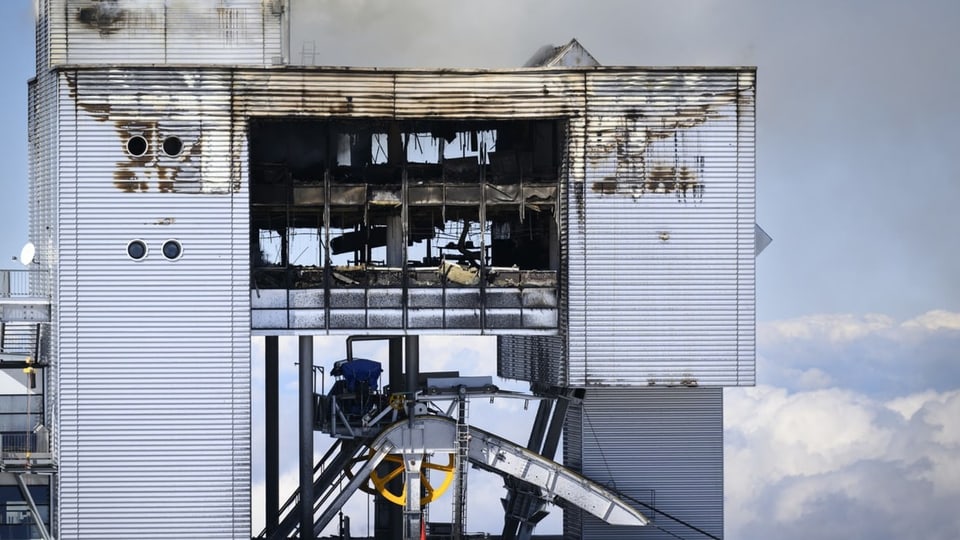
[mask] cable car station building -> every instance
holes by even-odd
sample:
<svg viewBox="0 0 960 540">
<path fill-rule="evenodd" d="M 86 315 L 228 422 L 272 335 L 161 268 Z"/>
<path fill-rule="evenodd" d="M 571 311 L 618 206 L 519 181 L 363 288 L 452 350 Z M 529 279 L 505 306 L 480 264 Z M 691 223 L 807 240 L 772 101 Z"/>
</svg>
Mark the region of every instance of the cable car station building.
<svg viewBox="0 0 960 540">
<path fill-rule="evenodd" d="M 36 340 L 50 441 L 45 479 L 50 495 L 43 533 L 55 538 L 249 538 L 251 534 L 251 361 L 251 336 L 267 336 L 268 357 L 276 336 L 340 335 L 391 340 L 390 387 L 403 390 L 400 404 L 384 393 L 351 416 L 346 394 L 308 397 L 309 425 L 343 439 L 345 455 L 424 457 L 433 448 L 477 464 L 494 449 L 550 471 L 551 486 L 488 462 L 486 467 L 508 477 L 504 537 L 529 535 L 547 502 L 563 503 L 565 538 L 665 538 L 692 533 L 676 518 L 721 538 L 723 532 L 722 388 L 755 384 L 755 69 L 600 67 L 577 43 L 544 52 L 529 67 L 502 70 L 339 68 L 290 65 L 288 54 L 289 6 L 283 0 L 169 1 L 38 0 L 36 77 L 29 86 L 31 240 L 37 247 L 29 294 L 43 303 Z M 529 445 L 515 447 L 421 407 L 432 388 L 416 377 L 416 337 L 440 334 L 496 336 L 499 355 L 489 359 L 489 374 L 528 382 L 542 404 Z M 328 512 L 325 501 L 314 509 L 268 509 L 266 538 L 309 537 Z M 416 506 L 408 496 L 403 511 L 404 537 L 412 537 Z M 319 498 L 325 487 L 319 483 L 300 487 L 303 500 Z M 409 466 L 402 476 L 408 490 L 423 489 Z M 653 526 L 638 528 L 612 518 L 618 512 Z M 563 466 L 551 466 L 562 428 Z M 362 382 L 357 366 L 344 372 L 344 384 Z M 564 492 L 560 478 L 582 487 Z M 6 310 L 8 326 L 21 324 Z"/>
</svg>

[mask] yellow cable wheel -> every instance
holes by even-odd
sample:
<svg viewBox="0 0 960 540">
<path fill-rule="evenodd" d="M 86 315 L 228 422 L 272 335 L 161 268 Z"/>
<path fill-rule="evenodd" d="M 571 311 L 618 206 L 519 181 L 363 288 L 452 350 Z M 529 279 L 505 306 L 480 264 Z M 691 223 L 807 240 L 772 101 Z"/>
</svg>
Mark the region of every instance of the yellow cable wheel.
<svg viewBox="0 0 960 540">
<path fill-rule="evenodd" d="M 449 453 L 447 465 L 436 464 L 424 459 L 420 471 L 420 480 L 424 493 L 420 500 L 420 505 L 424 506 L 441 497 L 449 487 L 454 477 L 456 468 L 455 454 Z M 406 502 L 406 487 L 405 482 L 400 494 L 396 494 L 390 491 L 387 484 L 404 473 L 403 455 L 397 454 L 388 454 L 381 463 L 392 463 L 396 466 L 382 476 L 375 471 L 371 472 L 369 480 L 372 485 L 365 485 L 359 488 L 365 492 L 373 494 L 378 493 L 390 502 L 403 507 Z M 429 480 L 425 472 L 429 470 L 435 470 L 444 473 L 442 481 L 435 487 Z M 371 453 L 356 461 L 364 461 L 370 459 Z"/>
</svg>

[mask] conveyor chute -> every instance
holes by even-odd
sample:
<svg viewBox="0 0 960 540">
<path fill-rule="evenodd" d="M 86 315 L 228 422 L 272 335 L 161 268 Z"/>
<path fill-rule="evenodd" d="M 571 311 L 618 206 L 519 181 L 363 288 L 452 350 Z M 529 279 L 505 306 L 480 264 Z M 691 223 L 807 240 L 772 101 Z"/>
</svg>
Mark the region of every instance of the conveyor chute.
<svg viewBox="0 0 960 540">
<path fill-rule="evenodd" d="M 469 462 L 480 468 L 507 477 L 520 479 L 540 489 L 542 498 L 549 501 L 559 498 L 613 525 L 641 526 L 648 524 L 648 519 L 629 505 L 613 491 L 592 481 L 561 465 L 512 442 L 477 428 L 470 427 Z M 313 528 L 318 535 L 358 488 L 365 483 L 371 471 L 389 454 L 402 454 L 405 460 L 413 458 L 421 460 L 426 456 L 453 451 L 456 434 L 455 420 L 441 416 L 425 415 L 416 417 L 412 422 L 404 420 L 389 426 L 370 443 L 370 457 L 338 495 L 324 510 Z"/>
</svg>

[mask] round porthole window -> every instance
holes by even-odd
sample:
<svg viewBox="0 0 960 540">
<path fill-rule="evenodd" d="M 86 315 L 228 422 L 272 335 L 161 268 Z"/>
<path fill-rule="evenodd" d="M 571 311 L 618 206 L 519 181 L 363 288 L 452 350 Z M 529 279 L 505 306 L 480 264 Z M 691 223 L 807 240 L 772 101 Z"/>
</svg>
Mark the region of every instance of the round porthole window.
<svg viewBox="0 0 960 540">
<path fill-rule="evenodd" d="M 174 157 L 179 156 L 183 149 L 183 144 L 180 138 L 175 136 L 169 136 L 164 139 L 161 146 L 163 151 L 167 156 Z"/>
<path fill-rule="evenodd" d="M 132 156 L 137 157 L 141 157 L 145 155 L 148 149 L 148 143 L 145 137 L 139 135 L 135 135 L 128 140 L 126 146 L 128 153 Z"/>
<path fill-rule="evenodd" d="M 167 259 L 172 260 L 176 260 L 180 258 L 182 254 L 182 247 L 179 241 L 175 240 L 168 240 L 163 244 L 162 249 L 163 254 Z"/>
<path fill-rule="evenodd" d="M 127 253 L 130 258 L 136 261 L 139 261 L 147 257 L 148 249 L 145 243 L 141 240 L 137 239 L 128 243 L 127 248 Z"/>
</svg>

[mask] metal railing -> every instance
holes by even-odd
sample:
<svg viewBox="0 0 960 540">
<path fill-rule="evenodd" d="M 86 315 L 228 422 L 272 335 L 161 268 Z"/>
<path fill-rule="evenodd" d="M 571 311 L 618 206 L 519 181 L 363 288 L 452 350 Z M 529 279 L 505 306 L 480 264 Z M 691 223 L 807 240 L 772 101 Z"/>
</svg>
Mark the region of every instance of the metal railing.
<svg viewBox="0 0 960 540">
<path fill-rule="evenodd" d="M 41 271 L 37 270 L 17 269 L 13 270 L 9 269 L 0 269 L 0 298 L 23 297 L 38 296 L 31 290 L 36 288 L 39 280 L 45 274 Z"/>
<path fill-rule="evenodd" d="M 30 453 L 49 453 L 49 431 L 45 429 L 39 429 L 29 433 L 21 432 L 6 432 L 0 433 L 0 456 L 9 454 Z"/>
</svg>

